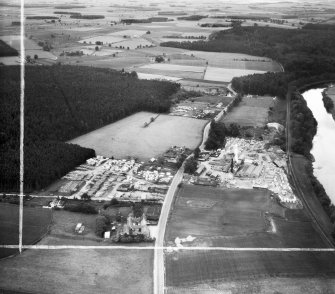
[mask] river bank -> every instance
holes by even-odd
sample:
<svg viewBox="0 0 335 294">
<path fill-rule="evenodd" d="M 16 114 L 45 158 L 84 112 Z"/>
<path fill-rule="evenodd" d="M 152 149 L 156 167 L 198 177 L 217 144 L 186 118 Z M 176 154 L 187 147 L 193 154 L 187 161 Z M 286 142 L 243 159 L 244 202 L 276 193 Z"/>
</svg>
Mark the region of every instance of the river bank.
<svg viewBox="0 0 335 294">
<path fill-rule="evenodd" d="M 334 181 L 335 177 L 335 155 L 333 150 L 335 143 L 335 122 L 331 114 L 327 113 L 322 100 L 322 92 L 326 89 L 322 88 L 315 89 L 312 89 L 307 91 L 302 94 L 307 103 L 307 104 L 318 124 L 317 128 L 317 132 L 313 139 L 313 146 L 311 153 L 315 159 L 313 163 L 314 174 L 318 180 L 323 186 L 333 205 L 335 204 L 335 185 Z"/>
</svg>

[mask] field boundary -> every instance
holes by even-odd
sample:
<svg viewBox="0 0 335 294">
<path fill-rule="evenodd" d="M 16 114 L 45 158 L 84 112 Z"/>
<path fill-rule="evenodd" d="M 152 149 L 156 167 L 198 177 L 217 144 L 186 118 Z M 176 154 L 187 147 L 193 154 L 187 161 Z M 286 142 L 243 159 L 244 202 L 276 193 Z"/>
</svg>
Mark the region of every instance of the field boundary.
<svg viewBox="0 0 335 294">
<path fill-rule="evenodd" d="M 93 249 L 108 250 L 168 250 L 170 251 L 175 249 L 179 251 L 180 250 L 193 251 L 227 251 L 266 252 L 335 252 L 335 248 L 303 248 L 295 247 L 291 248 L 261 247 L 182 247 L 160 246 L 131 246 L 119 245 L 115 246 L 93 245 L 22 245 L 22 249 L 49 250 L 61 250 L 68 249 L 89 250 Z M 19 248 L 19 245 L 0 245 L 0 248 L 16 249 Z"/>
</svg>

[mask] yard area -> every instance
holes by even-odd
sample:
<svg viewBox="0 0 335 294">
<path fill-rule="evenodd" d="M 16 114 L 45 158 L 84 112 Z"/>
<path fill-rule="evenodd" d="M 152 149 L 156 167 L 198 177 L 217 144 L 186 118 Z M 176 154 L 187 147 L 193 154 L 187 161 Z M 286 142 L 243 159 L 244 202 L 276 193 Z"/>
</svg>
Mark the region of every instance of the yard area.
<svg viewBox="0 0 335 294">
<path fill-rule="evenodd" d="M 233 108 L 227 115 L 221 120 L 226 124 L 236 123 L 241 126 L 245 126 L 262 127 L 268 122 L 269 112 L 269 108 L 274 106 L 274 102 L 273 97 L 266 96 L 262 96 L 250 97 L 244 96 L 242 100 L 239 105 Z"/>
<path fill-rule="evenodd" d="M 144 122 L 149 122 L 151 117 L 155 117 L 156 114 L 145 112 L 141 112 L 131 116 L 72 140 L 69 142 L 86 147 L 93 148 L 98 155 L 117 158 L 135 157 L 142 160 L 146 160 L 164 153 L 168 148 L 175 145 L 180 146 L 184 146 L 193 150 L 199 144 L 202 138 L 202 130 L 207 121 L 181 117 L 176 117 L 165 115 L 161 115 L 152 123 L 148 127 L 144 127 Z"/>
</svg>

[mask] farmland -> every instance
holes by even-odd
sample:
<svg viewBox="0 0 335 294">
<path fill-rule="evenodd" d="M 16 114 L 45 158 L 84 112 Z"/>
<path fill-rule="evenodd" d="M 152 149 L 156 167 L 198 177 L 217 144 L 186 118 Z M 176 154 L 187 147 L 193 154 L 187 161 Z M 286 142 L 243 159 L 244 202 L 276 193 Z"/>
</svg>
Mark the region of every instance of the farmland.
<svg viewBox="0 0 335 294">
<path fill-rule="evenodd" d="M 241 126 L 245 126 L 262 127 L 267 123 L 268 119 L 268 114 L 269 108 L 273 106 L 274 102 L 273 97 L 264 96 L 258 96 L 252 97 L 244 96 L 238 107 L 233 108 L 233 110 L 226 115 L 222 120 L 225 124 L 236 123 Z"/>
<path fill-rule="evenodd" d="M 39 208 L 31 208 L 25 207 L 23 216 L 24 220 L 23 231 L 23 244 L 29 245 L 39 241 L 42 236 L 47 233 L 49 225 L 51 221 L 51 211 Z M 6 204 L 0 203 L 0 244 L 9 244 L 13 245 L 18 244 L 19 210 L 19 205 Z M 16 250 L 6 249 L 0 249 L 0 258 L 13 254 L 18 252 Z"/>
<path fill-rule="evenodd" d="M 85 294 L 98 293 L 141 293 L 146 294 L 151 292 L 152 286 L 152 274 L 153 252 L 149 250 L 108 250 L 88 249 L 84 250 L 72 249 L 65 250 L 28 250 L 23 252 L 23 254 L 14 258 L 0 261 L 0 288 L 16 292 L 20 291 L 32 293 L 81 293 Z M 13 283 L 19 275 L 20 277 L 19 283 Z"/>
<path fill-rule="evenodd" d="M 183 246 L 197 247 L 201 246 L 250 248 L 269 247 L 304 247 L 321 248 L 325 245 L 314 228 L 311 220 L 303 209 L 293 210 L 284 208 L 271 198 L 268 191 L 254 190 L 222 189 L 184 185 L 177 194 L 174 206 L 168 225 L 165 240 L 167 246 L 174 246 L 176 237 L 185 238 L 190 235 L 195 238 L 194 241 L 182 243 Z M 166 274 L 168 293 L 177 293 L 183 289 L 205 290 L 209 283 L 212 289 L 223 290 L 234 290 L 238 293 L 260 293 L 260 289 L 266 288 L 262 281 L 274 278 L 289 278 L 289 282 L 295 281 L 299 284 L 289 287 L 301 287 L 308 277 L 312 276 L 317 279 L 314 283 L 319 284 L 322 278 L 334 278 L 335 271 L 332 265 L 335 260 L 334 253 L 288 252 L 282 252 L 204 251 L 183 251 L 181 246 L 178 250 L 166 251 Z M 256 281 L 252 284 L 258 287 L 250 292 L 243 288 L 242 292 L 236 291 L 237 283 L 242 283 L 246 288 L 251 287 L 250 278 Z M 331 283 L 330 289 L 335 286 Z"/>
<path fill-rule="evenodd" d="M 316 232 L 311 221 L 306 215 L 304 210 L 291 210 L 283 208 L 270 195 L 269 191 L 250 189 L 223 189 L 185 185 L 177 193 L 175 205 L 169 223 L 165 240 L 168 245 L 172 245 L 176 237 L 185 238 L 189 235 L 197 238 L 189 246 L 206 246 L 249 247 L 325 247 L 324 243 Z M 305 239 L 308 235 L 309 240 Z"/>
<path fill-rule="evenodd" d="M 195 293 L 205 293 L 203 291 L 216 289 L 218 292 L 224 290 L 230 293 L 274 293 L 275 289 L 280 293 L 325 293 L 332 293 L 335 288 L 334 278 L 335 272 L 333 265 L 335 257 L 333 253 L 287 252 L 231 252 L 211 251 L 212 252 L 201 251 L 191 252 L 182 250 L 178 252 L 167 254 L 166 263 L 168 293 L 183 293 L 182 289 L 189 291 L 195 289 Z M 317 292 L 308 292 L 315 287 L 320 290 Z M 280 279 L 286 284 L 280 283 L 278 285 L 275 280 Z M 306 284 L 311 284 L 311 288 L 306 289 Z M 282 289 L 291 290 L 286 292 Z M 312 277 L 313 282 L 309 281 Z"/>
<path fill-rule="evenodd" d="M 177 117 L 173 117 L 165 115 L 160 115 L 149 127 L 144 127 L 144 123 L 149 121 L 151 117 L 156 117 L 155 113 L 141 112 L 126 118 L 70 141 L 81 146 L 90 146 L 95 149 L 97 154 L 109 157 L 113 156 L 116 158 L 124 158 L 128 156 L 142 159 L 148 159 L 159 155 L 163 153 L 170 147 L 174 145 L 183 146 L 193 149 L 200 143 L 202 136 L 202 129 L 207 121 L 188 118 Z"/>
</svg>

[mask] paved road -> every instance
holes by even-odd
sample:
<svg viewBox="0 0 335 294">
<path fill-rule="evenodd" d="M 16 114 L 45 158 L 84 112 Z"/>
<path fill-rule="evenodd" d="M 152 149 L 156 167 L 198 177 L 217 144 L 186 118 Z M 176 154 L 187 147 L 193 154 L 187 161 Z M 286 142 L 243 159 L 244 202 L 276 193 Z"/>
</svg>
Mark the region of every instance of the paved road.
<svg viewBox="0 0 335 294">
<path fill-rule="evenodd" d="M 154 281 L 154 294 L 163 294 L 165 290 L 165 277 L 164 254 L 163 250 L 164 242 L 164 238 L 166 226 L 170 210 L 174 197 L 174 195 L 178 187 L 178 185 L 181 181 L 183 176 L 184 169 L 184 165 L 178 170 L 175 176 L 166 195 L 162 208 L 161 213 L 158 224 L 158 231 L 156 240 L 155 244 L 154 259 L 154 267 L 153 271 Z"/>
</svg>

